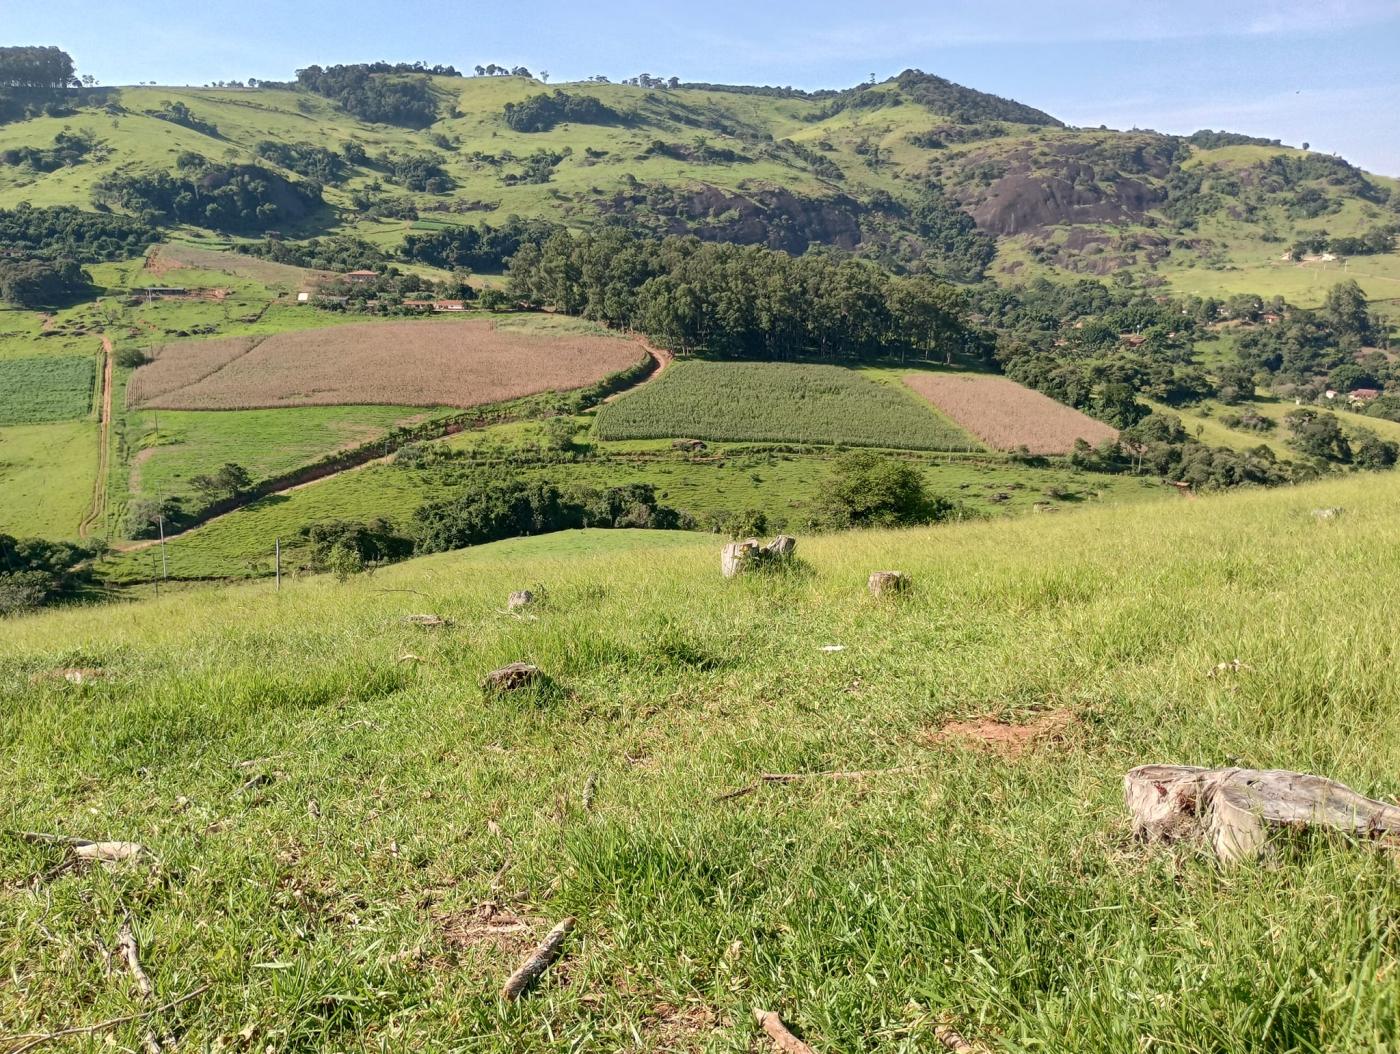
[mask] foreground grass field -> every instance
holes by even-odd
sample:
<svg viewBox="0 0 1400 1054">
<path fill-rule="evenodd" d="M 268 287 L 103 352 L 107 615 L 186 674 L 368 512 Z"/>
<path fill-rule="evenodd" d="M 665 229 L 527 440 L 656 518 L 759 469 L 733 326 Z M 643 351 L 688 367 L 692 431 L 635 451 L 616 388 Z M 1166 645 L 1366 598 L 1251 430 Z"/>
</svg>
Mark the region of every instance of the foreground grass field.
<svg viewBox="0 0 1400 1054">
<path fill-rule="evenodd" d="M 601 409 L 596 432 L 606 440 L 683 437 L 707 440 L 842 444 L 924 450 L 978 450 L 976 440 L 926 404 L 897 389 L 842 367 L 804 364 L 693 361 L 675 364 L 653 383 Z"/>
<path fill-rule="evenodd" d="M 1400 885 L 1393 856 L 1322 839 L 1288 850 L 1275 866 L 1226 870 L 1188 848 L 1149 850 L 1130 841 L 1118 787 L 1123 770 L 1146 761 L 1291 767 L 1326 773 L 1380 798 L 1400 792 L 1400 700 L 1392 619 L 1400 484 L 1370 478 L 1273 492 L 1240 493 L 1157 509 L 1107 509 L 1001 523 L 801 540 L 798 574 L 723 582 L 713 539 L 607 536 L 561 535 L 426 559 L 342 585 L 323 579 L 192 592 L 125 607 L 60 611 L 0 626 L 0 827 L 141 841 L 153 855 L 120 870 L 61 870 L 62 851 L 0 837 L 0 1035 L 45 1031 L 139 1012 L 140 995 L 111 949 L 127 919 L 160 1003 L 199 991 L 179 1008 L 110 1030 L 118 1049 L 139 1049 L 146 1027 L 190 1050 L 753 1051 L 752 1006 L 776 1008 L 818 1051 L 937 1051 L 931 1023 L 942 1016 L 995 1051 L 1374 1052 L 1400 1043 Z M 523 1003 L 505 1007 L 494 995 L 525 947 L 566 914 L 579 920 L 563 961 Z M 1058 713 L 1060 732 L 1013 758 L 941 731 L 957 719 L 1041 720 Z M 485 699 L 474 686 L 484 672 L 514 659 L 536 662 L 552 681 L 537 693 Z M 865 575 L 888 567 L 912 573 L 914 592 L 891 604 L 866 597 Z M 814 773 L 890 769 L 853 780 L 812 777 L 717 801 L 765 772 Z M 544 603 L 527 619 L 501 612 L 507 589 L 543 586 Z M 108 674 L 77 687 L 47 672 L 81 665 Z M 438 612 L 454 625 L 425 631 L 399 621 L 410 612 Z M 1217 662 L 1238 658 L 1240 672 L 1207 677 Z M 1318 521 L 1309 510 L 1336 505 L 1342 516 Z"/>
</svg>

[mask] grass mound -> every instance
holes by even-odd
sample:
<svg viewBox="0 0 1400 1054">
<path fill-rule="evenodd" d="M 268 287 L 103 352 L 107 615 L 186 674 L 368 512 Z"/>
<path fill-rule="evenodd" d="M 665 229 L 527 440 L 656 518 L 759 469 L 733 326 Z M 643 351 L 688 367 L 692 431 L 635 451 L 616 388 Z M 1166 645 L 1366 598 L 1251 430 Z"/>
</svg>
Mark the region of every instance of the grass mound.
<svg viewBox="0 0 1400 1054">
<path fill-rule="evenodd" d="M 341 1050 L 352 1035 L 411 1050 L 469 1041 L 474 1050 L 747 1049 L 753 1005 L 774 1008 L 818 1050 L 937 1049 L 930 1023 L 941 1015 L 998 1050 L 1139 1051 L 1147 1035 L 1163 1050 L 1388 1050 L 1400 1040 L 1400 891 L 1391 857 L 1322 839 L 1287 851 L 1277 866 L 1226 871 L 1191 850 L 1146 849 L 1130 842 L 1118 784 L 1125 769 L 1146 761 L 1307 768 L 1381 798 L 1400 791 L 1400 704 L 1392 617 L 1399 483 L 1370 479 L 1180 502 L 1174 508 L 1106 509 L 915 531 L 801 539 L 808 575 L 721 581 L 716 540 L 624 534 L 553 536 L 418 560 L 342 585 L 326 578 L 179 593 L 121 609 L 73 609 L 0 625 L 0 791 L 6 828 L 138 841 L 154 856 L 131 867 L 53 872 L 59 851 L 0 836 L 0 1018 L 12 1032 L 45 1030 L 139 1011 L 136 988 L 82 949 L 111 945 L 127 913 L 160 1000 L 213 986 L 159 1022 L 199 1050 L 252 1026 L 260 1047 Z M 533 995 L 508 1010 L 494 996 L 525 948 L 567 914 L 579 919 L 563 958 Z M 550 689 L 484 698 L 475 687 L 483 673 L 519 659 L 541 667 Z M 1016 752 L 989 748 L 976 735 L 992 720 L 1037 727 Z M 872 569 L 909 572 L 913 591 L 878 603 L 863 588 Z M 759 782 L 759 774 L 888 769 L 860 778 Z M 541 597 L 525 618 L 500 611 L 511 588 Z M 75 685 L 52 670 L 99 667 L 107 674 Z M 426 611 L 453 624 L 426 630 L 401 618 Z M 139 1047 L 141 1022 L 113 1029 L 118 1044 Z M 1218 662 L 1239 658 L 1241 670 L 1208 677 Z M 1348 510 L 1328 521 L 1310 515 L 1324 505 Z"/>
<path fill-rule="evenodd" d="M 822 365 L 694 361 L 675 364 L 656 381 L 600 410 L 597 427 L 600 437 L 607 440 L 687 437 L 707 440 L 839 444 L 924 450 L 966 450 L 978 448 L 972 437 L 908 393 L 873 380 L 847 368 Z"/>
</svg>

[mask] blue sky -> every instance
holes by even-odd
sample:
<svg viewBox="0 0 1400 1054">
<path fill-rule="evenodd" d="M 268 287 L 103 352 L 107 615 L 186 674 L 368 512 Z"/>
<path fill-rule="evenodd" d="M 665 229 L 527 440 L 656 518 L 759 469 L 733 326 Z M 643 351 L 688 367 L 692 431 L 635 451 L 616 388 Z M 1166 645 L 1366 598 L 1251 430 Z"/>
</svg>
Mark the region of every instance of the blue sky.
<svg viewBox="0 0 1400 1054">
<path fill-rule="evenodd" d="M 553 82 L 602 73 L 616 79 L 642 72 L 691 80 L 838 87 L 916 67 L 1038 106 L 1073 124 L 1188 132 L 1208 126 L 1264 135 L 1342 155 L 1375 171 L 1400 176 L 1400 0 L 1129 0 L 1116 12 L 1101 0 L 1028 3 L 1011 0 L 874 0 L 862 4 L 829 0 L 709 0 L 687 3 L 623 0 L 516 2 L 249 0 L 223 4 L 144 0 L 140 4 L 37 0 L 0 0 L 0 43 L 59 43 L 105 85 L 148 80 L 176 84 L 255 77 L 287 80 L 300 65 L 382 59 L 452 63 L 463 69 L 489 61 L 550 70 Z"/>
</svg>

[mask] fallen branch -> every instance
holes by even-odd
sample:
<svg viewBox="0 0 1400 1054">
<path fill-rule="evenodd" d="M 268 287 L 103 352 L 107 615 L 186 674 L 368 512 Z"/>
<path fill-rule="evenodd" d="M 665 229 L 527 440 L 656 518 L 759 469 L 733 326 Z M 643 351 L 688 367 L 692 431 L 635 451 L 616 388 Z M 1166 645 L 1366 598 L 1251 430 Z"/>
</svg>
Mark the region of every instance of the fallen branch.
<svg viewBox="0 0 1400 1054">
<path fill-rule="evenodd" d="M 776 1012 L 755 1008 L 754 1017 L 759 1026 L 766 1032 L 771 1039 L 775 1049 L 783 1054 L 815 1054 L 813 1048 L 795 1037 L 784 1024 Z"/>
<path fill-rule="evenodd" d="M 512 1002 L 519 998 L 559 956 L 563 943 L 575 925 L 574 917 L 566 917 L 554 928 L 503 985 L 501 997 Z"/>
<path fill-rule="evenodd" d="M 744 796 L 754 792 L 763 784 L 788 784 L 810 779 L 852 780 L 881 775 L 896 774 L 917 771 L 932 767 L 932 762 L 884 769 L 858 770 L 831 770 L 802 773 L 761 773 L 756 781 L 720 795 L 713 799 L 717 803 Z"/>
<path fill-rule="evenodd" d="M 211 984 L 204 984 L 186 994 L 160 1006 L 84 1026 L 78 1026 L 47 1033 L 33 1033 L 0 1039 L 0 1043 L 20 1043 L 5 1052 L 5 1054 L 23 1054 L 46 1043 L 71 1036 L 93 1034 L 162 1013 L 203 994 L 211 988 Z"/>
<path fill-rule="evenodd" d="M 154 988 L 140 961 L 138 945 L 128 922 L 123 922 L 117 941 L 117 947 L 135 981 L 143 1000 L 149 1000 L 154 997 Z"/>
<path fill-rule="evenodd" d="M 592 773 L 588 778 L 584 787 L 582 797 L 582 807 L 585 812 L 591 811 L 595 799 L 598 782 L 598 777 L 597 773 Z"/>
<path fill-rule="evenodd" d="M 98 862 L 108 867 L 135 859 L 148 851 L 140 843 L 120 841 L 95 841 L 76 837 L 34 832 L 14 832 L 18 838 L 30 844 L 51 845 L 61 846 L 70 849 L 73 859 L 88 862 Z"/>
</svg>

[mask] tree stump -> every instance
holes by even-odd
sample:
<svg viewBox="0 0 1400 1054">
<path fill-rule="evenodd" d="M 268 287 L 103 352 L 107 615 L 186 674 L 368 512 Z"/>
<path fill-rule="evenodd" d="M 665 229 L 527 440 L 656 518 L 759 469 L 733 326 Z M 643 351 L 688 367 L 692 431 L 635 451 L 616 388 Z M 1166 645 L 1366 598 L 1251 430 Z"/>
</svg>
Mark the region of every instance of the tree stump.
<svg viewBox="0 0 1400 1054">
<path fill-rule="evenodd" d="M 791 558 L 796 546 L 796 539 L 786 535 L 779 535 L 766 545 L 753 538 L 729 543 L 722 548 L 721 559 L 722 574 L 726 578 L 732 578 L 754 569 L 773 566 Z"/>
<path fill-rule="evenodd" d="M 535 600 L 534 594 L 528 590 L 511 591 L 508 597 L 507 608 L 508 611 L 513 611 L 530 606 Z"/>
<path fill-rule="evenodd" d="M 733 578 L 745 572 L 756 562 L 760 544 L 755 539 L 728 543 L 723 547 L 721 557 L 722 573 L 725 578 Z"/>
<path fill-rule="evenodd" d="M 879 597 L 898 594 L 907 590 L 910 586 L 910 580 L 903 572 L 895 571 L 879 571 L 871 574 L 868 580 L 868 589 L 872 596 Z"/>
<path fill-rule="evenodd" d="M 1329 829 L 1360 838 L 1400 843 L 1400 807 L 1370 799 L 1331 779 L 1284 770 L 1208 769 L 1190 766 L 1148 765 L 1132 769 L 1124 778 L 1124 800 L 1133 819 L 1134 833 L 1145 840 L 1199 839 L 1209 844 L 1219 859 L 1229 864 L 1254 858 L 1263 853 L 1275 832 L 1313 828 Z"/>
<path fill-rule="evenodd" d="M 516 662 L 487 674 L 482 683 L 483 690 L 504 692 L 517 690 L 534 684 L 540 680 L 541 675 L 537 666 L 523 662 Z"/>
</svg>

